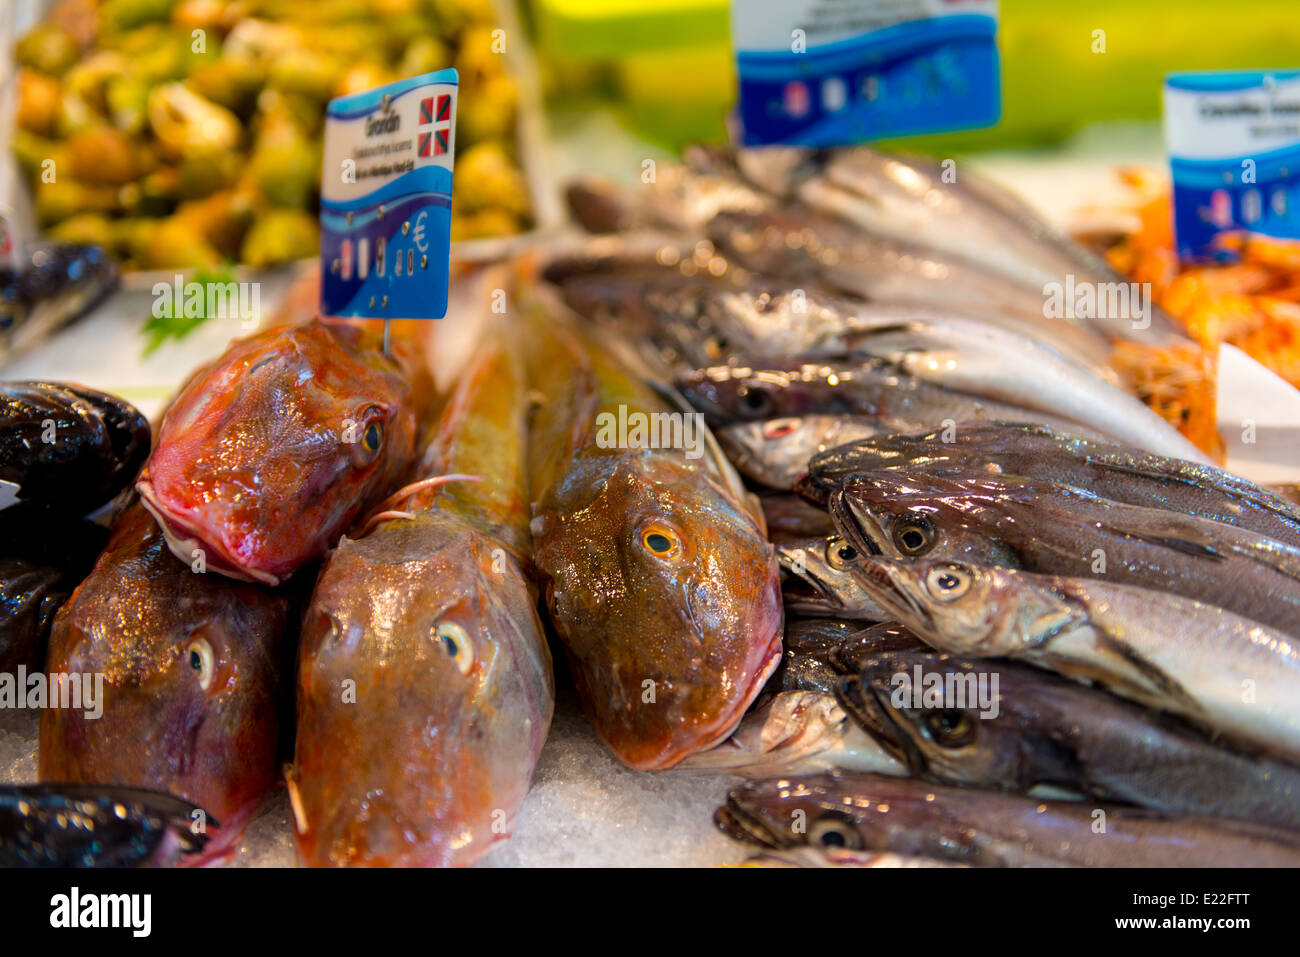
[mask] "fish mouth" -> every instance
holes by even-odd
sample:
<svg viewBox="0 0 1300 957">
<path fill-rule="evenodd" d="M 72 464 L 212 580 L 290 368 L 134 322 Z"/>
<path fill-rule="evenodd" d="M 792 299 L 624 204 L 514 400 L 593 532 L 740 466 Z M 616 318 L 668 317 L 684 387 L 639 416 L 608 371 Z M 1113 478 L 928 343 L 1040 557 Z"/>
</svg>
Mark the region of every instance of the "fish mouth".
<svg viewBox="0 0 1300 957">
<path fill-rule="evenodd" d="M 148 478 L 143 478 L 136 484 L 136 489 L 145 508 L 154 518 L 162 531 L 169 549 L 179 560 L 189 566 L 193 561 L 195 549 L 202 552 L 206 568 L 231 578 L 274 586 L 280 585 L 280 577 L 267 572 L 246 567 L 235 560 L 223 546 L 207 541 L 195 527 L 183 520 L 162 503 Z"/>
<path fill-rule="evenodd" d="M 774 850 L 784 847 L 777 837 L 775 832 L 742 808 L 733 794 L 728 795 L 726 804 L 718 808 L 714 816 L 714 822 L 721 831 L 736 840 Z"/>
<path fill-rule="evenodd" d="M 928 626 L 934 624 L 927 609 L 898 585 L 894 565 L 889 559 L 865 559 L 852 565 L 852 571 L 855 578 L 868 594 L 887 609 L 904 618 L 909 617 L 923 622 Z"/>
<path fill-rule="evenodd" d="M 907 766 L 914 775 L 923 768 L 918 760 L 920 756 L 909 738 L 894 719 L 892 709 L 881 700 L 874 683 L 871 679 L 859 676 L 844 678 L 837 682 L 833 690 L 837 701 L 871 737 L 892 756 Z"/>
<path fill-rule="evenodd" d="M 789 605 L 792 598 L 795 602 L 803 601 L 824 603 L 832 610 L 844 610 L 844 604 L 838 597 L 828 582 L 813 571 L 806 561 L 802 565 L 802 570 L 796 569 L 797 560 L 782 548 L 777 548 L 777 557 L 781 572 L 781 585 L 783 598 Z"/>
<path fill-rule="evenodd" d="M 780 623 L 769 641 L 767 657 L 762 667 L 756 672 L 749 688 L 722 720 L 719 731 L 674 755 L 658 767 L 668 767 L 681 761 L 689 754 L 713 748 L 729 737 L 742 721 L 750 706 L 759 695 L 781 662 L 783 650 L 782 638 L 784 629 Z"/>
<path fill-rule="evenodd" d="M 848 541 L 863 554 L 881 556 L 885 554 L 882 543 L 885 539 L 884 534 L 867 509 L 863 508 L 854 497 L 840 489 L 829 496 L 828 509 L 836 526 Z"/>
</svg>

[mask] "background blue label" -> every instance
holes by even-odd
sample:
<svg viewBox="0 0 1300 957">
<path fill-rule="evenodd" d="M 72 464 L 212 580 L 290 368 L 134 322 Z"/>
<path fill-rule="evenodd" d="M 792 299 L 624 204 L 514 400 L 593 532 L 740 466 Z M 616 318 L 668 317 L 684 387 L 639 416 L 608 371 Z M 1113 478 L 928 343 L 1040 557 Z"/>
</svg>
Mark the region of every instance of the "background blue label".
<svg viewBox="0 0 1300 957">
<path fill-rule="evenodd" d="M 906 22 L 838 42 L 809 48 L 804 53 L 737 51 L 744 145 L 787 144 L 820 147 L 924 133 L 991 126 L 999 120 L 1001 108 L 999 53 L 996 44 L 996 18 L 984 15 L 961 14 Z"/>
</svg>

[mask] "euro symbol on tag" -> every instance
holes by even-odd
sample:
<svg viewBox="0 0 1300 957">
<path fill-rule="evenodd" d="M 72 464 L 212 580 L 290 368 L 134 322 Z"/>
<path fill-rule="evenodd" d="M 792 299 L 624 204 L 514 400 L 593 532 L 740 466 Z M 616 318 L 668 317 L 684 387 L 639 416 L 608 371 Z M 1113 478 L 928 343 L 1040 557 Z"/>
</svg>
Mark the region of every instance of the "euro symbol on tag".
<svg viewBox="0 0 1300 957">
<path fill-rule="evenodd" d="M 424 228 L 424 222 L 427 216 L 427 211 L 422 211 L 416 218 L 413 234 L 413 240 L 416 246 L 422 254 L 427 252 L 428 244 Z"/>
</svg>

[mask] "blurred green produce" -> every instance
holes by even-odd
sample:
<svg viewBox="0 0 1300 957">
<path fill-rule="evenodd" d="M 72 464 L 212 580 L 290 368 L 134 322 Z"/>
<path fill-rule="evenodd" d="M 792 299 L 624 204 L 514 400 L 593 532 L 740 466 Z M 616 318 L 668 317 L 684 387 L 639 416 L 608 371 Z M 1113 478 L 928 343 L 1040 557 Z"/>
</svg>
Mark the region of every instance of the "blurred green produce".
<svg viewBox="0 0 1300 957">
<path fill-rule="evenodd" d="M 63 0 L 76 6 L 57 9 L 16 44 L 19 94 L 12 148 L 31 188 L 40 227 L 55 236 L 101 242 L 134 269 L 189 268 L 238 261 L 261 267 L 317 254 L 317 219 L 324 108 L 331 98 L 455 65 L 461 70 L 457 151 L 470 161 L 457 164 L 453 235 L 478 237 L 515 233 L 531 225 L 531 208 L 515 141 L 518 93 L 493 42 L 496 23 L 490 0 Z"/>
<path fill-rule="evenodd" d="M 999 44 L 1002 56 L 1004 109 L 1001 122 L 992 129 L 913 138 L 897 145 L 933 151 L 1045 145 L 1060 142 L 1082 126 L 1097 121 L 1160 119 L 1162 77 L 1173 70 L 1294 68 L 1300 48 L 1300 9 L 1294 0 L 1257 0 L 1239 5 L 1216 0 L 1001 0 Z M 603 94 L 624 111 L 629 126 L 674 152 L 695 139 L 724 140 L 724 117 L 734 104 L 735 86 L 728 0 L 528 0 L 551 102 L 563 106 L 577 98 Z M 1105 30 L 1105 53 L 1093 53 L 1094 30 Z"/>
</svg>

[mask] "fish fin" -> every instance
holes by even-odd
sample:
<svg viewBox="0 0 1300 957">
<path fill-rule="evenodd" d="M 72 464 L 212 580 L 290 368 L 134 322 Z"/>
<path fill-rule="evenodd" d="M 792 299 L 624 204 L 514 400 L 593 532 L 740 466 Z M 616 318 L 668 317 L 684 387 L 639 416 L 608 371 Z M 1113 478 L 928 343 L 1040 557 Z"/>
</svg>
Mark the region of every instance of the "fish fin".
<svg viewBox="0 0 1300 957">
<path fill-rule="evenodd" d="M 1211 558 L 1222 561 L 1226 556 L 1215 545 L 1214 539 L 1208 534 L 1191 528 L 1184 527 L 1176 532 L 1164 533 L 1144 532 L 1117 522 L 1107 521 L 1100 523 L 1101 527 L 1114 534 L 1160 546 L 1169 548 L 1192 557 Z"/>
<path fill-rule="evenodd" d="M 415 517 L 414 512 L 395 510 L 395 506 L 406 501 L 419 492 L 454 481 L 462 481 L 479 482 L 483 481 L 482 476 L 457 473 L 451 473 L 426 478 L 409 484 L 400 489 L 382 502 L 361 526 L 356 538 L 362 538 L 383 520 L 396 518 L 411 519 Z"/>
<path fill-rule="evenodd" d="M 295 765 L 291 763 L 284 763 L 283 768 L 283 773 L 286 783 L 291 810 L 294 822 L 295 830 L 298 834 L 305 834 L 309 829 L 309 824 L 299 791 L 298 776 L 298 771 Z"/>
<path fill-rule="evenodd" d="M 1177 702 L 1185 713 L 1198 714 L 1203 710 L 1199 704 L 1182 685 L 1149 661 L 1123 639 L 1106 628 L 1098 628 L 1096 633 L 1098 642 L 1102 649 L 1115 655 L 1128 664 L 1164 697 Z M 1152 697 L 1148 690 L 1136 682 L 1124 682 L 1130 691 L 1151 701 Z M 1102 679 L 1103 683 L 1116 684 L 1113 673 L 1108 673 L 1107 677 Z"/>
</svg>

